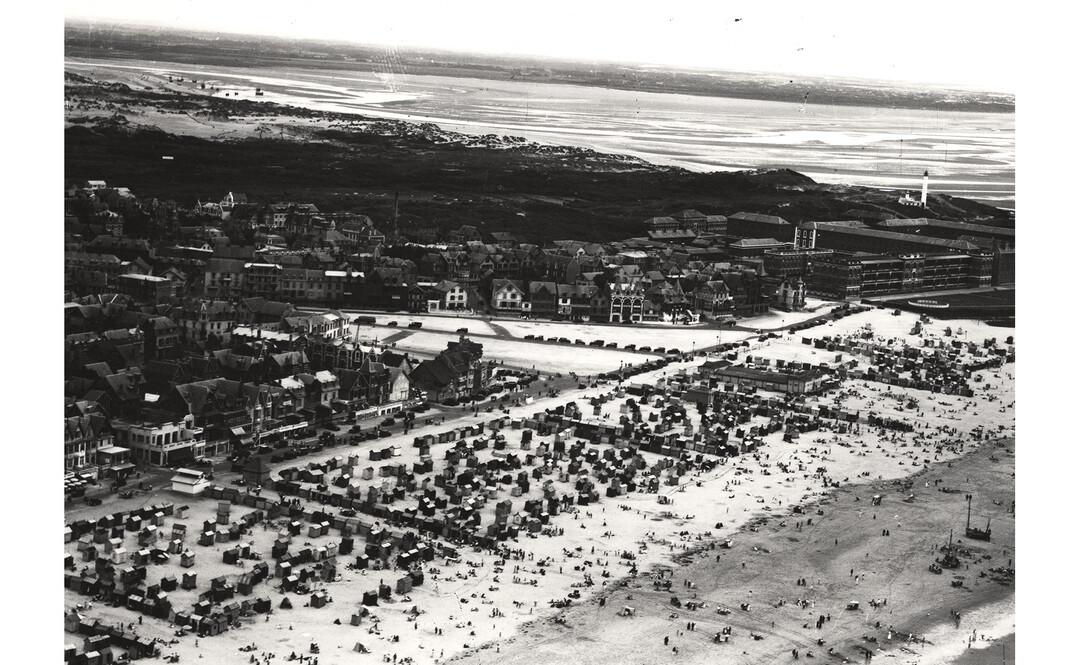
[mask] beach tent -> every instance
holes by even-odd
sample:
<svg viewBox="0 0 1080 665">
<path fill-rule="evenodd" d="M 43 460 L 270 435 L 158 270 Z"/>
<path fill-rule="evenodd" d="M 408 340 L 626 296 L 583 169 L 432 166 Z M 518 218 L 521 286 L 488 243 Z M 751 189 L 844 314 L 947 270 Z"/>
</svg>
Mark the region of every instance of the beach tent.
<svg viewBox="0 0 1080 665">
<path fill-rule="evenodd" d="M 359 642 L 356 642 L 353 648 L 353 652 L 368 653 L 370 651 Z"/>
</svg>

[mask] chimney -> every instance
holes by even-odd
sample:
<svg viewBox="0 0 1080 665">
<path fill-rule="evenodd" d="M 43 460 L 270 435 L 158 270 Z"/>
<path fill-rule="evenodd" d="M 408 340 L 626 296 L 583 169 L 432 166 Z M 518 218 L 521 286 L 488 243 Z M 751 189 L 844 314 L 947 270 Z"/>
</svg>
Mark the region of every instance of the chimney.
<svg viewBox="0 0 1080 665">
<path fill-rule="evenodd" d="M 929 179 L 928 171 L 924 171 L 923 182 L 923 186 L 921 199 L 921 203 L 922 207 L 926 208 L 927 206 L 928 189 Z"/>
</svg>

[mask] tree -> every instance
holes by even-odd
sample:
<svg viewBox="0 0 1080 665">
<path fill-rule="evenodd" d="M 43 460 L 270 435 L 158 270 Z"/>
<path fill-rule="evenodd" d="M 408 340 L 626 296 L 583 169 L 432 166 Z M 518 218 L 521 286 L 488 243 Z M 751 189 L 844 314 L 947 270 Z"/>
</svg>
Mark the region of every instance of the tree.
<svg viewBox="0 0 1080 665">
<path fill-rule="evenodd" d="M 214 351 L 222 349 L 222 344 L 220 338 L 214 333 L 209 333 L 206 340 L 205 346 L 206 350 L 210 351 Z"/>
</svg>

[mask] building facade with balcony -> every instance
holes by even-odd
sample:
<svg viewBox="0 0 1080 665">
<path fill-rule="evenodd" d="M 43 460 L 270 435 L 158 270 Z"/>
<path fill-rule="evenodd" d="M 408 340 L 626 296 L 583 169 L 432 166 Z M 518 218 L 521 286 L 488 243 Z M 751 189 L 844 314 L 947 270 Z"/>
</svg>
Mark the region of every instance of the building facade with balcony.
<svg viewBox="0 0 1080 665">
<path fill-rule="evenodd" d="M 157 466 L 166 466 L 186 461 L 205 454 L 204 428 L 196 426 L 194 416 L 189 415 L 177 420 L 138 421 L 118 420 L 113 423 L 116 444 L 130 450 L 132 461 Z"/>
</svg>

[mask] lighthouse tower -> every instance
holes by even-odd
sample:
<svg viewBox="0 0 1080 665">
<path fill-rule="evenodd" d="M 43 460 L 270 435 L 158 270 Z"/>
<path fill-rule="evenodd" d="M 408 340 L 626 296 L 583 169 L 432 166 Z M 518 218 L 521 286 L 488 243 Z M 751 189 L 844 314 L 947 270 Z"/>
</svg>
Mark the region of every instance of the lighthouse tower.
<svg viewBox="0 0 1080 665">
<path fill-rule="evenodd" d="M 929 176 L 928 171 L 924 170 L 923 183 L 921 202 L 922 207 L 927 208 L 928 187 L 929 183 Z"/>
</svg>

